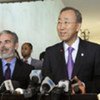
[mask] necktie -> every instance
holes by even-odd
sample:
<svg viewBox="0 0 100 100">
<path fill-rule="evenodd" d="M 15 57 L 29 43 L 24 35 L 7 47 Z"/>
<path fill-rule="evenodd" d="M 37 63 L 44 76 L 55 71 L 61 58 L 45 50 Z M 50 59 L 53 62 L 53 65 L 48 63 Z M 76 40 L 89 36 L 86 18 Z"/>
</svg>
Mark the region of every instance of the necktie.
<svg viewBox="0 0 100 100">
<path fill-rule="evenodd" d="M 28 63 L 28 60 L 23 61 L 26 63 Z"/>
<path fill-rule="evenodd" d="M 74 65 L 74 63 L 72 57 L 72 51 L 75 49 L 71 47 L 69 47 L 68 50 L 68 60 L 67 64 L 68 74 L 69 79 L 71 79 L 73 69 Z"/>
<path fill-rule="evenodd" d="M 11 77 L 11 72 L 10 67 L 10 63 L 8 63 L 6 64 L 7 68 L 5 71 L 5 80 L 12 78 Z"/>
</svg>

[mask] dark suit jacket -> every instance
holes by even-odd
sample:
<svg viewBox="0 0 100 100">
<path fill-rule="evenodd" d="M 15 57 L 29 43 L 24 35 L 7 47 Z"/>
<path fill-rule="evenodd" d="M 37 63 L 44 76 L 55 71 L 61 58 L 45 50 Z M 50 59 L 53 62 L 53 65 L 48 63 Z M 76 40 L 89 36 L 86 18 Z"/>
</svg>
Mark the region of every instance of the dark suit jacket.
<svg viewBox="0 0 100 100">
<path fill-rule="evenodd" d="M 31 61 L 31 65 L 35 67 L 35 69 L 42 69 L 42 64 L 44 63 L 40 60 L 39 60 L 32 58 Z"/>
<path fill-rule="evenodd" d="M 86 86 L 87 92 L 97 92 L 99 91 L 100 93 L 100 46 L 94 43 L 88 42 L 80 39 L 79 47 L 75 62 L 73 71 L 72 75 L 73 77 L 76 76 L 82 81 L 84 82 Z M 47 76 L 48 76 L 57 84 L 60 80 L 64 79 L 68 79 L 68 74 L 65 61 L 63 45 L 63 42 L 62 42 L 60 43 L 59 43 L 46 49 L 46 53 L 43 65 L 42 73 L 44 77 Z"/>
<path fill-rule="evenodd" d="M 42 61 L 37 59 L 31 58 L 31 64 L 29 65 L 31 65 L 36 69 L 42 69 L 43 62 Z M 20 60 L 25 61 L 23 59 Z"/>
<path fill-rule="evenodd" d="M 33 67 L 23 62 L 21 60 L 17 59 L 16 61 L 15 68 L 13 73 L 12 78 L 11 80 L 18 81 L 20 85 L 20 88 L 27 88 L 27 87 L 29 83 L 29 75 L 32 69 L 32 68 L 35 69 Z M 2 67 L 2 63 L 0 59 L 0 85 L 5 79 L 3 75 Z"/>
</svg>

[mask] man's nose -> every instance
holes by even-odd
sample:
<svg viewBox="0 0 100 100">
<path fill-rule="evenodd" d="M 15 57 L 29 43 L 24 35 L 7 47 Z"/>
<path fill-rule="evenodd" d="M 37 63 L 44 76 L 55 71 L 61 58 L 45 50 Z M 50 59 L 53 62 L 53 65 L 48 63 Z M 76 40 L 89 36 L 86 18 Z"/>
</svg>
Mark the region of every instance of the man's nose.
<svg viewBox="0 0 100 100">
<path fill-rule="evenodd" d="M 65 25 L 63 24 L 61 24 L 60 28 L 61 30 L 65 29 Z"/>
<path fill-rule="evenodd" d="M 3 47 L 4 47 L 6 43 L 5 42 L 1 42 L 3 43 L 0 43 L 0 46 Z"/>
</svg>

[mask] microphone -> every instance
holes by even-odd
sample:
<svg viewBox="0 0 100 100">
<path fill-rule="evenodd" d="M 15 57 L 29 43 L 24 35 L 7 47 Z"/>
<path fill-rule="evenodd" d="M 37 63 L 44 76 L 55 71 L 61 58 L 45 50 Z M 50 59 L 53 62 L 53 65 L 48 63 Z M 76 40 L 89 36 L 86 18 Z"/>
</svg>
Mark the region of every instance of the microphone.
<svg viewBox="0 0 100 100">
<path fill-rule="evenodd" d="M 25 98 L 29 98 L 33 96 L 33 95 L 37 95 L 37 94 L 39 91 L 39 89 L 35 87 L 28 87 L 27 89 L 17 88 L 16 88 L 14 93 L 17 94 L 23 94 Z"/>
<path fill-rule="evenodd" d="M 61 80 L 60 82 L 59 80 L 58 87 L 59 87 L 63 89 L 65 91 L 63 92 L 68 92 L 69 90 L 69 81 L 67 80 Z"/>
<path fill-rule="evenodd" d="M 41 94 L 48 94 L 55 86 L 55 84 L 48 76 L 46 77 L 45 78 L 42 82 L 41 87 L 40 85 L 40 90 Z"/>
<path fill-rule="evenodd" d="M 9 91 L 10 92 L 14 91 L 14 88 L 12 84 L 11 80 L 7 80 L 3 82 L 0 87 L 0 93 L 2 93 L 6 91 L 7 93 Z"/>
<path fill-rule="evenodd" d="M 4 82 L 4 83 L 6 90 L 11 91 L 11 92 L 14 91 L 14 88 L 11 80 L 7 80 L 5 81 Z"/>
<path fill-rule="evenodd" d="M 6 80 L 1 84 L 0 89 L 0 93 L 2 93 L 6 91 L 7 92 L 8 91 L 12 93 L 15 91 L 13 90 L 17 88 L 21 86 L 20 85 L 18 81 L 10 80 Z"/>
<path fill-rule="evenodd" d="M 52 89 L 51 93 L 50 97 L 51 95 L 51 100 L 61 100 L 61 94 L 63 94 L 64 93 L 63 88 L 56 86 Z"/>
<path fill-rule="evenodd" d="M 26 89 L 18 88 L 16 89 L 15 90 L 15 94 L 19 94 L 22 95 L 20 94 L 24 95 L 25 98 L 29 98 L 32 97 L 33 93 L 32 95 L 32 89 L 30 88 Z"/>
<path fill-rule="evenodd" d="M 27 89 L 18 88 L 15 90 L 15 94 L 23 94 L 25 98 L 29 98 L 33 96 L 34 95 L 35 95 L 39 92 L 41 80 L 42 80 L 42 75 L 41 70 L 32 70 L 29 76 L 30 76 L 30 83 Z"/>
<path fill-rule="evenodd" d="M 60 81 L 59 81 L 57 85 L 52 89 L 51 94 L 51 100 L 61 100 L 61 97 L 64 92 L 68 92 L 69 90 L 69 81 L 67 80 L 62 80 Z"/>
<path fill-rule="evenodd" d="M 41 70 L 32 70 L 30 74 L 30 79 L 33 85 L 35 85 L 36 83 L 36 85 L 41 83 L 42 78 L 42 74 Z"/>
</svg>

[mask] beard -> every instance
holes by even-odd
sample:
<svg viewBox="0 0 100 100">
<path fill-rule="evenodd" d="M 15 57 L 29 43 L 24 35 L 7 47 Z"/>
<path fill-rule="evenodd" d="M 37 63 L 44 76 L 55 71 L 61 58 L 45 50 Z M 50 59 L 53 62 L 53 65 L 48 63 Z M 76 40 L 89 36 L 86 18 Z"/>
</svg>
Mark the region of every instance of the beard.
<svg viewBox="0 0 100 100">
<path fill-rule="evenodd" d="M 11 54 L 3 54 L 2 53 L 1 58 L 5 59 L 10 58 L 15 56 L 15 54 L 13 53 Z"/>
<path fill-rule="evenodd" d="M 10 48 L 3 47 L 1 51 L 0 50 L 0 54 L 1 58 L 5 59 L 10 58 L 15 56 L 15 54 L 14 50 L 13 50 Z M 10 54 L 5 53 L 9 51 L 12 51 L 12 53 Z"/>
</svg>

